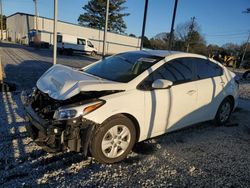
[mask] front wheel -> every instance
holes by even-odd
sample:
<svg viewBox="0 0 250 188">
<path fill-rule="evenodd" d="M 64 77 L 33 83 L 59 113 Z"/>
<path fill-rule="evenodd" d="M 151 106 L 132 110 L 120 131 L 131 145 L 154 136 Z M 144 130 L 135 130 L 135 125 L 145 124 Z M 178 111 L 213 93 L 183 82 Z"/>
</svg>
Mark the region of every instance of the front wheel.
<svg viewBox="0 0 250 188">
<path fill-rule="evenodd" d="M 214 120 L 216 125 L 222 125 L 226 123 L 229 119 L 233 109 L 233 103 L 229 98 L 225 98 L 227 99 L 224 99 L 220 105 L 216 115 L 215 120 Z"/>
<path fill-rule="evenodd" d="M 94 51 L 92 51 L 91 54 L 91 56 L 96 56 L 98 54 Z"/>
<path fill-rule="evenodd" d="M 135 142 L 136 138 L 136 131 L 132 121 L 124 116 L 118 116 L 113 118 L 112 118 L 103 124 L 96 132 L 91 142 L 90 149 L 92 156 L 97 160 L 102 163 L 114 163 L 120 161 L 126 157 L 128 155 L 132 148 Z"/>
</svg>

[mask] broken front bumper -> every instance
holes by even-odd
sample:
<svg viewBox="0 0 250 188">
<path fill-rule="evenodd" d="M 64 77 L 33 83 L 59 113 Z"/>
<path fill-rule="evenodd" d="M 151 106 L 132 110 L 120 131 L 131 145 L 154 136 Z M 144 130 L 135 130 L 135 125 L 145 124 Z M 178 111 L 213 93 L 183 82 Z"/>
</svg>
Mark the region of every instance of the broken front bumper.
<svg viewBox="0 0 250 188">
<path fill-rule="evenodd" d="M 31 105 L 32 101 L 32 96 L 25 91 L 21 93 L 21 100 L 23 105 L 26 112 L 26 120 L 31 123 L 26 125 L 26 129 L 32 139 L 41 147 L 48 152 L 71 151 L 82 152 L 85 156 L 87 155 L 88 147 L 92 134 L 97 124 L 82 117 L 66 120 L 57 120 L 49 119 L 47 120 L 40 117 L 34 110 Z"/>
</svg>

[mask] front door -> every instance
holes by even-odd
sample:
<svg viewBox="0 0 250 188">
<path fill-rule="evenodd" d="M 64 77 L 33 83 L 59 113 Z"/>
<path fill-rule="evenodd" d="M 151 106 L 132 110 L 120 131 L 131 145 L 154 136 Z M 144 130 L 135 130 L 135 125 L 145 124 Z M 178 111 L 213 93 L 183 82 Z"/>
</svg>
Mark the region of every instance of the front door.
<svg viewBox="0 0 250 188">
<path fill-rule="evenodd" d="M 145 91 L 145 123 L 148 130 L 147 138 L 151 137 L 156 136 L 168 131 L 172 131 L 193 123 L 195 120 L 194 116 L 196 112 L 195 110 L 197 106 L 197 86 L 193 81 L 194 77 L 193 64 L 192 62 L 185 58 L 178 58 L 166 63 L 151 74 L 146 78 L 144 82 L 146 85 L 150 85 L 154 81 L 158 79 L 164 79 L 169 80 L 173 82 L 173 86 L 169 88 L 165 89 L 151 89 Z"/>
</svg>

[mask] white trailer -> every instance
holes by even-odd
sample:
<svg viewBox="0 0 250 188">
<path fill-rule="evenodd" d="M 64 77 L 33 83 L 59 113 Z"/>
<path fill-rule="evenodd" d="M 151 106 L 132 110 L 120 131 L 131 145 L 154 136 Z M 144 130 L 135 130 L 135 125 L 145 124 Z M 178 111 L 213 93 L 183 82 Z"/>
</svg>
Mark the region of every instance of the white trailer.
<svg viewBox="0 0 250 188">
<path fill-rule="evenodd" d="M 57 44 L 58 52 L 61 54 L 71 55 L 74 53 L 85 53 L 90 54 L 93 56 L 95 56 L 97 54 L 97 50 L 89 39 L 75 36 L 70 35 L 66 34 L 58 34 L 57 37 Z"/>
</svg>

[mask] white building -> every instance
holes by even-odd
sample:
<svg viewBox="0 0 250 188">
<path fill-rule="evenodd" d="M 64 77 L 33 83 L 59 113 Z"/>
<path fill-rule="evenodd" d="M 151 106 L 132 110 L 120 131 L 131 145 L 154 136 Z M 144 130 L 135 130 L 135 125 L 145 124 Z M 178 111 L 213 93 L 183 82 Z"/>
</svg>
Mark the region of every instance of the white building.
<svg viewBox="0 0 250 188">
<path fill-rule="evenodd" d="M 35 16 L 33 15 L 18 12 L 14 14 L 7 17 L 7 37 L 12 39 L 10 41 L 18 41 L 23 43 L 28 44 L 30 40 L 28 33 L 35 29 L 36 21 Z M 91 40 L 98 52 L 102 52 L 103 46 L 102 48 L 103 42 L 103 31 L 101 30 L 85 27 L 70 23 L 62 21 L 58 21 L 58 32 L 63 34 L 67 34 L 79 37 L 88 38 Z M 107 53 L 111 54 L 128 51 L 135 50 L 139 50 L 140 46 L 140 38 L 132 37 L 125 35 L 108 32 L 107 35 Z M 42 17 L 38 17 L 38 29 L 41 34 L 41 41 L 46 42 L 53 45 L 53 20 L 48 18 Z"/>
</svg>

